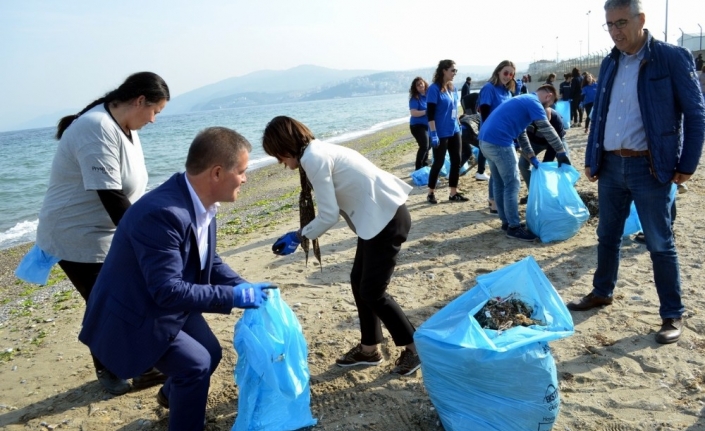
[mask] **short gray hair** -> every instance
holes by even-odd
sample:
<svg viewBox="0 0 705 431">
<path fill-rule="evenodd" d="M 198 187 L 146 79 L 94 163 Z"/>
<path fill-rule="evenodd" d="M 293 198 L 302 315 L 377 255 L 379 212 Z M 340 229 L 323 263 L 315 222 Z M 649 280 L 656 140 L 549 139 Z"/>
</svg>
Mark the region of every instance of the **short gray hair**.
<svg viewBox="0 0 705 431">
<path fill-rule="evenodd" d="M 209 127 L 200 132 L 194 139 L 189 149 L 185 166 L 188 173 L 192 175 L 197 175 L 216 165 L 220 165 L 226 170 L 231 170 L 237 163 L 243 151 L 249 153 L 252 149 L 251 144 L 240 134 L 234 130 L 223 127 Z"/>
<path fill-rule="evenodd" d="M 604 5 L 605 11 L 610 10 L 616 9 L 629 8 L 632 15 L 637 15 L 645 12 L 644 11 L 642 5 L 641 0 L 607 0 Z"/>
</svg>

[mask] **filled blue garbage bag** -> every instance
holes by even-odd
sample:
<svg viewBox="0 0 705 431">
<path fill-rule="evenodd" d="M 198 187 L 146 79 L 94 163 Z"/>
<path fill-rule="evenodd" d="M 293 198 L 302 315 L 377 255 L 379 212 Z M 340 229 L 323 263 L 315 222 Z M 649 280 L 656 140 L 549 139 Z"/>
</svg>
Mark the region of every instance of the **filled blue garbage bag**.
<svg viewBox="0 0 705 431">
<path fill-rule="evenodd" d="M 590 217 L 589 211 L 575 189 L 574 185 L 581 175 L 572 165 L 563 164 L 559 169 L 556 162 L 544 162 L 539 164 L 539 169 L 532 168 L 526 212 L 526 221 L 529 229 L 541 239 L 544 243 L 569 239 L 577 233 Z"/>
<path fill-rule="evenodd" d="M 269 300 L 259 309 L 247 309 L 235 325 L 234 345 L 238 356 L 235 372 L 235 381 L 239 388 L 238 409 L 236 420 L 231 431 L 290 431 L 314 425 L 318 422 L 312 417 L 310 406 L 310 376 L 307 359 L 307 347 L 300 324 L 293 312 L 281 297 L 278 289 L 270 289 Z"/>
<path fill-rule="evenodd" d="M 635 204 L 632 200 L 630 207 L 630 213 L 628 217 L 625 222 L 623 237 L 627 237 L 637 233 L 642 232 L 642 227 L 636 208 Z M 676 200 L 677 187 L 676 183 L 672 184 L 669 196 L 671 200 Z"/>
<path fill-rule="evenodd" d="M 529 257 L 491 273 L 477 277 L 477 285 L 444 307 L 419 327 L 414 336 L 421 362 L 424 384 L 446 431 L 489 430 L 503 431 L 514 430 L 550 430 L 558 415 L 560 404 L 555 363 L 547 342 L 572 335 L 574 328 L 572 318 L 563 301 L 533 258 Z M 533 308 L 532 319 L 541 321 L 544 325 L 518 326 L 502 331 L 481 328 L 474 316 L 491 298 L 506 298 L 511 296 L 521 299 Z"/>
<path fill-rule="evenodd" d="M 26 282 L 36 284 L 43 285 L 47 284 L 50 273 L 53 266 L 61 260 L 57 257 L 55 257 L 42 250 L 35 244 L 26 254 L 20 262 L 15 271 L 16 277 Z"/>
<path fill-rule="evenodd" d="M 411 173 L 411 177 L 413 182 L 416 186 L 427 186 L 430 173 L 430 166 L 425 166 Z"/>
</svg>

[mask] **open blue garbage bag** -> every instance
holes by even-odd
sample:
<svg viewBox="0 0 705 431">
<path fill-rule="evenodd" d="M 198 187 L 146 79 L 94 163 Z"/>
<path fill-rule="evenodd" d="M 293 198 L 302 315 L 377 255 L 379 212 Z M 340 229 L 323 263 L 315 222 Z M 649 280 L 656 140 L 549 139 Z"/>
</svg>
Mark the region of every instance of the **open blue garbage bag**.
<svg viewBox="0 0 705 431">
<path fill-rule="evenodd" d="M 559 168 L 556 162 L 544 162 L 539 164 L 539 169 L 532 168 L 528 200 L 526 210 L 526 219 L 529 229 L 541 239 L 544 243 L 569 239 L 577 233 L 590 217 L 589 211 L 573 186 L 581 174 L 570 165 L 564 164 Z"/>
<path fill-rule="evenodd" d="M 35 244 L 27 253 L 20 262 L 15 271 L 16 277 L 26 282 L 41 285 L 46 285 L 52 268 L 60 259 L 49 254 L 42 250 Z"/>
<path fill-rule="evenodd" d="M 278 289 L 270 289 L 269 300 L 259 309 L 247 309 L 235 325 L 234 345 L 238 355 L 238 359 L 235 369 L 235 379 L 239 389 L 238 410 L 236 420 L 231 431 L 290 431 L 314 425 L 318 422 L 313 418 L 310 409 L 310 397 L 309 372 L 307 360 L 307 347 L 300 324 L 292 311 L 281 297 Z"/>
<path fill-rule="evenodd" d="M 628 217 L 625 222 L 623 237 L 628 237 L 628 236 L 642 232 L 642 226 L 633 200 L 630 206 L 630 213 Z M 677 184 L 672 184 L 670 192 L 670 199 L 675 200 L 677 191 Z"/>
<path fill-rule="evenodd" d="M 477 285 L 444 307 L 419 327 L 414 336 L 421 364 L 425 386 L 446 431 L 489 430 L 503 431 L 514 430 L 530 430 L 547 431 L 551 429 L 559 412 L 560 402 L 555 364 L 547 342 L 572 335 L 574 328 L 572 318 L 559 295 L 539 267 L 533 257 L 529 257 L 494 272 L 477 277 Z M 503 331 L 483 329 L 474 317 L 490 298 L 505 298 L 511 295 L 521 299 L 533 308 L 532 319 L 541 321 L 546 325 L 519 326 Z"/>
</svg>

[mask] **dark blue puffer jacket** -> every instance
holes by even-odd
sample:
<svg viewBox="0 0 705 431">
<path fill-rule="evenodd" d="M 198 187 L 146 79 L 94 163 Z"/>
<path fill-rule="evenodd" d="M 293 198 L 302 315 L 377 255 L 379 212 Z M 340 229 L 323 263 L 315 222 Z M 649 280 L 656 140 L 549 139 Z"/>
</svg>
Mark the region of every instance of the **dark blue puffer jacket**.
<svg viewBox="0 0 705 431">
<path fill-rule="evenodd" d="M 665 183 L 671 181 L 676 172 L 689 175 L 694 173 L 699 163 L 705 138 L 705 106 L 694 66 L 694 59 L 688 50 L 656 40 L 646 30 L 648 39 L 644 58 L 640 65 L 637 87 L 639 103 L 650 153 L 652 172 L 660 182 Z M 614 78 L 621 53 L 616 47 L 603 61 L 599 72 L 597 92 L 586 152 L 585 166 L 590 167 L 591 176 L 598 174 L 601 167 L 605 126 Z"/>
</svg>

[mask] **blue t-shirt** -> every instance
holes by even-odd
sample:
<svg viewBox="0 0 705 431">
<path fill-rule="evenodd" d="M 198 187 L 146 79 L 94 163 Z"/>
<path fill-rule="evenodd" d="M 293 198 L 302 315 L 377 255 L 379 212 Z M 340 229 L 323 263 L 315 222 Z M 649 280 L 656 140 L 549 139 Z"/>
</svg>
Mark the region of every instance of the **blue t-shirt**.
<svg viewBox="0 0 705 431">
<path fill-rule="evenodd" d="M 419 98 L 413 97 L 409 99 L 409 109 L 412 110 L 426 111 L 427 107 L 427 100 L 425 95 L 419 95 Z M 428 126 L 428 120 L 426 115 L 418 117 L 410 116 L 410 125 L 418 125 L 416 124 L 424 125 Z"/>
<path fill-rule="evenodd" d="M 591 84 L 587 85 L 582 88 L 582 93 L 584 97 L 583 102 L 583 104 L 594 103 L 596 96 L 597 88 L 597 84 L 598 83 L 594 82 Z"/>
<path fill-rule="evenodd" d="M 479 135 L 479 140 L 492 144 L 504 147 L 514 146 L 514 141 L 532 122 L 543 119 L 547 120 L 545 109 L 539 101 L 535 93 L 531 93 L 514 97 L 498 106 L 487 119 L 481 127 Z"/>
<path fill-rule="evenodd" d="M 512 95 L 508 89 L 502 84 L 495 85 L 490 82 L 486 82 L 480 91 L 479 99 L 477 104 L 478 106 L 486 105 L 490 106 L 490 114 L 502 103 L 512 98 Z"/>
<path fill-rule="evenodd" d="M 439 138 L 446 138 L 460 132 L 459 122 L 457 116 L 458 95 L 457 90 L 441 92 L 438 84 L 434 83 L 428 88 L 426 97 L 427 103 L 436 103 L 436 109 L 434 119 L 437 133 Z"/>
</svg>

